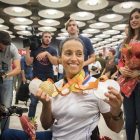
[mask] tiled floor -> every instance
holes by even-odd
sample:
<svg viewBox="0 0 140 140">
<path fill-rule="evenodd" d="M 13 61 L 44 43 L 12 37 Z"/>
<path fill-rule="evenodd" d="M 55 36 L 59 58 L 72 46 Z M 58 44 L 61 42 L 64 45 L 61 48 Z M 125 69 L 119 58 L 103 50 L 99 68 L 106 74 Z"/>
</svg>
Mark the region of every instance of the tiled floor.
<svg viewBox="0 0 140 140">
<path fill-rule="evenodd" d="M 106 125 L 102 116 L 101 117 L 99 124 L 99 129 L 101 136 L 109 136 L 109 137 L 113 139 L 111 140 L 126 140 L 125 129 L 123 130 L 118 134 L 115 133 L 108 129 Z M 22 130 L 22 128 L 19 120 L 17 116 L 12 116 L 10 122 L 10 128 Z M 41 127 L 39 115 L 40 115 L 42 108 L 42 106 L 41 102 L 39 102 L 37 107 L 37 111 L 36 113 L 38 117 L 37 119 L 38 127 L 38 131 L 43 131 L 43 128 Z M 23 102 L 19 101 L 19 102 L 18 106 L 26 108 L 24 107 L 26 107 Z M 136 132 L 136 139 L 134 140 L 138 140 L 138 132 Z M 13 100 L 13 105 L 16 105 L 14 104 L 15 102 L 13 98 Z M 27 113 L 23 114 L 26 115 L 27 115 Z M 15 91 L 14 94 L 15 96 Z"/>
</svg>

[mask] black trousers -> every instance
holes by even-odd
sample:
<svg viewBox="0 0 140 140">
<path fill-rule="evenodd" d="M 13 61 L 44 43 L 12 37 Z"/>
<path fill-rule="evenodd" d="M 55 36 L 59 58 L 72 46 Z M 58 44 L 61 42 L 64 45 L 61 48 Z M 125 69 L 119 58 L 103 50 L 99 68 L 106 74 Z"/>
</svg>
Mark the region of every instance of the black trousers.
<svg viewBox="0 0 140 140">
<path fill-rule="evenodd" d="M 99 135 L 99 130 L 97 125 L 96 128 L 92 131 L 91 140 L 100 140 Z"/>
<path fill-rule="evenodd" d="M 99 73 L 100 74 L 92 75 L 92 77 L 99 78 L 101 74 Z"/>
</svg>

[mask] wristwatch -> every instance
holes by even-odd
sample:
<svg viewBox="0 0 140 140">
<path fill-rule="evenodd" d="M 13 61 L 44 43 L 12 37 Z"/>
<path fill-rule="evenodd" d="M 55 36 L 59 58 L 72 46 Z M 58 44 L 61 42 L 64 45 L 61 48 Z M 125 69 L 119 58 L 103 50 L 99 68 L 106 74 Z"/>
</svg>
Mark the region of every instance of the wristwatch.
<svg viewBox="0 0 140 140">
<path fill-rule="evenodd" d="M 118 121 L 122 119 L 123 117 L 123 112 L 122 109 L 118 116 L 114 116 L 111 114 L 112 119 L 116 121 Z"/>
<path fill-rule="evenodd" d="M 8 73 L 4 73 L 6 79 L 8 77 Z"/>
</svg>

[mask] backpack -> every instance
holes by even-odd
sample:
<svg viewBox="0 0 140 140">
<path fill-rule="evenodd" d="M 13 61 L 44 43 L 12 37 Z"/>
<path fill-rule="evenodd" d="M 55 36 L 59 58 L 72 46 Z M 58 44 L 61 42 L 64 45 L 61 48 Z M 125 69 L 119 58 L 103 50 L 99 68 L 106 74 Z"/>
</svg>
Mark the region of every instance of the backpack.
<svg viewBox="0 0 140 140">
<path fill-rule="evenodd" d="M 25 105 L 27 106 L 28 99 L 30 98 L 29 93 L 29 87 L 28 89 L 29 83 L 26 82 L 26 83 L 21 82 L 23 83 L 21 84 L 18 91 L 16 95 L 16 99 L 17 101 L 20 100 L 21 101 L 25 101 Z"/>
</svg>

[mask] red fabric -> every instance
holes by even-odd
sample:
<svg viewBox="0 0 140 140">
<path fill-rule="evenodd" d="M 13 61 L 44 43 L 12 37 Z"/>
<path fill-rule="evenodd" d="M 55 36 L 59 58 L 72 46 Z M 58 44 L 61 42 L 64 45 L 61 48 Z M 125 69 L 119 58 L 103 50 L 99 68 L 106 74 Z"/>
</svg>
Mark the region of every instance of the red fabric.
<svg viewBox="0 0 140 140">
<path fill-rule="evenodd" d="M 136 58 L 135 54 L 130 60 L 129 68 L 132 69 L 139 69 L 140 65 L 140 59 Z"/>
<path fill-rule="evenodd" d="M 132 92 L 134 89 L 137 83 L 137 78 L 133 78 L 133 79 L 126 77 L 122 75 L 117 79 L 117 83 L 118 82 L 120 86 L 120 90 L 125 94 L 125 96 L 129 98 L 132 93 Z"/>
<path fill-rule="evenodd" d="M 112 139 L 106 136 L 105 136 L 100 139 L 101 140 L 112 140 Z"/>
<path fill-rule="evenodd" d="M 118 69 L 120 69 L 120 67 L 124 67 L 125 65 L 122 59 L 123 58 L 121 54 L 121 58 L 118 64 Z"/>
<path fill-rule="evenodd" d="M 28 117 L 24 115 L 20 117 L 20 121 L 23 129 L 28 135 L 30 135 L 31 140 L 37 140 L 35 139 L 36 137 L 35 132 L 37 129 L 37 125 L 35 121 L 35 124 L 32 124 L 28 118 Z"/>
<path fill-rule="evenodd" d="M 129 62 L 129 61 L 131 58 L 131 54 L 129 49 L 123 46 L 122 49 L 122 55 L 125 61 L 125 63 Z M 127 64 L 126 63 L 126 65 L 127 65 Z"/>
<path fill-rule="evenodd" d="M 140 42 L 132 41 L 131 46 L 132 46 L 131 49 L 132 54 L 136 56 L 137 57 L 139 57 L 140 53 Z"/>
</svg>

